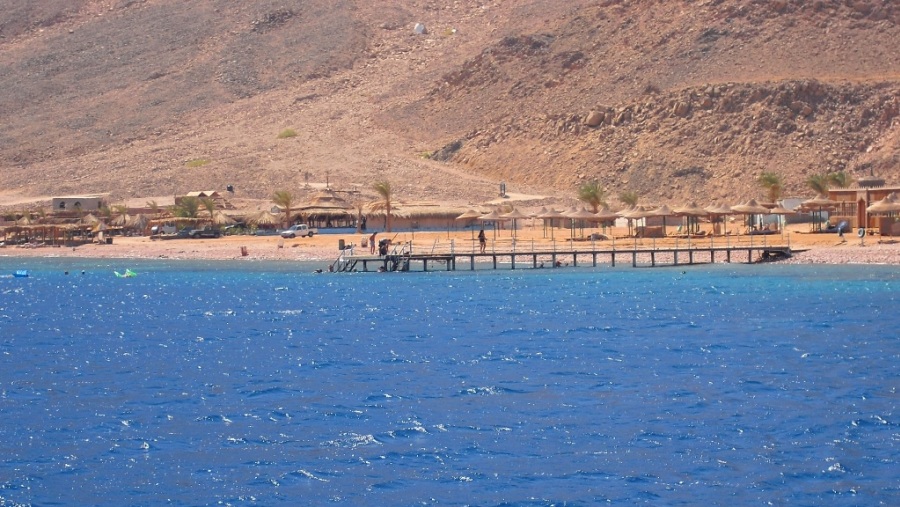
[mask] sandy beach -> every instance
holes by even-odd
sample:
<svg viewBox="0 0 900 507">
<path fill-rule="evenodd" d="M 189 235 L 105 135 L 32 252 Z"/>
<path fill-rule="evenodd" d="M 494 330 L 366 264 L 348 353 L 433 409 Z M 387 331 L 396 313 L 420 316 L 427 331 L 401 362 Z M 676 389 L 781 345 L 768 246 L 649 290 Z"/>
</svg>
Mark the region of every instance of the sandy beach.
<svg viewBox="0 0 900 507">
<path fill-rule="evenodd" d="M 791 258 L 780 262 L 799 264 L 819 263 L 836 264 L 900 264 L 900 242 L 868 236 L 863 243 L 854 234 L 847 234 L 844 240 L 832 233 L 809 233 L 807 225 L 800 225 L 788 229 L 784 234 L 762 237 L 736 236 L 694 239 L 690 242 L 684 238 L 636 239 L 624 237 L 627 231 L 618 229 L 605 231 L 610 239 L 591 242 L 587 240 L 570 241 L 568 229 L 557 229 L 548 233 L 541 228 L 526 227 L 517 231 L 514 239 L 510 230 L 498 231 L 496 236 L 489 230 L 487 252 L 506 252 L 515 248 L 517 252 L 587 250 L 593 248 L 622 250 L 675 247 L 680 248 L 747 244 L 751 241 L 761 244 L 790 246 L 794 253 Z M 361 234 L 322 234 L 309 238 L 283 239 L 278 236 L 240 235 L 209 239 L 152 239 L 148 237 L 131 237 L 115 236 L 111 244 L 99 243 L 70 246 L 0 246 L 0 257 L 34 257 L 120 259 L 232 260 L 256 261 L 261 260 L 322 262 L 325 268 L 340 255 L 339 244 L 343 239 L 345 246 L 354 245 L 354 255 L 368 255 L 370 249 L 360 246 L 368 236 Z M 411 243 L 415 252 L 473 252 L 477 247 L 473 232 L 467 231 L 446 231 L 379 233 L 377 239 L 388 238 L 395 244 Z"/>
</svg>

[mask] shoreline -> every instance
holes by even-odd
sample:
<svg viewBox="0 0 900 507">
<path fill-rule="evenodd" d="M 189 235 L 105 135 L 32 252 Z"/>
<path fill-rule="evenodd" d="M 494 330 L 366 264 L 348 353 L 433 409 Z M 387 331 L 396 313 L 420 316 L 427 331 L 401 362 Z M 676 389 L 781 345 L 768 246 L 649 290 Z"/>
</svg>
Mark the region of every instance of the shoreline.
<svg viewBox="0 0 900 507">
<path fill-rule="evenodd" d="M 321 262 L 325 268 L 340 256 L 339 240 L 347 245 L 354 244 L 356 255 L 368 255 L 368 249 L 359 247 L 369 235 L 357 234 L 321 234 L 311 238 L 282 239 L 278 236 L 258 236 L 240 235 L 209 239 L 179 239 L 159 240 L 144 236 L 129 237 L 114 236 L 112 244 L 96 243 L 74 246 L 21 246 L 7 245 L 0 248 L 0 258 L 26 258 L 35 257 L 58 258 L 172 260 L 283 261 L 315 263 Z M 790 258 L 776 262 L 785 264 L 801 264 L 900 265 L 900 241 L 869 238 L 863 244 L 855 237 L 841 241 L 835 234 L 812 234 L 790 229 L 782 236 L 768 238 L 769 245 L 786 244 L 796 251 Z M 523 254 L 533 250 L 548 251 L 554 248 L 564 254 L 569 248 L 590 247 L 588 240 L 571 242 L 564 236 L 570 232 L 564 229 L 558 230 L 559 239 L 549 239 L 542 230 L 522 229 L 517 231 L 517 238 L 511 238 L 508 230 L 500 231 L 490 239 L 488 251 L 506 252 L 516 248 Z M 415 251 L 474 252 L 476 247 L 473 230 L 388 233 L 379 232 L 378 238 L 389 237 L 396 243 L 412 242 Z M 598 241 L 592 245 L 598 249 L 614 248 L 626 252 L 634 248 L 687 248 L 687 240 L 670 238 L 633 240 L 619 235 L 619 239 Z M 695 248 L 702 248 L 711 240 L 717 247 L 748 240 L 746 236 L 734 236 L 729 238 L 693 239 Z M 607 231 L 613 235 L 624 231 Z M 757 245 L 764 239 L 756 238 Z"/>
</svg>

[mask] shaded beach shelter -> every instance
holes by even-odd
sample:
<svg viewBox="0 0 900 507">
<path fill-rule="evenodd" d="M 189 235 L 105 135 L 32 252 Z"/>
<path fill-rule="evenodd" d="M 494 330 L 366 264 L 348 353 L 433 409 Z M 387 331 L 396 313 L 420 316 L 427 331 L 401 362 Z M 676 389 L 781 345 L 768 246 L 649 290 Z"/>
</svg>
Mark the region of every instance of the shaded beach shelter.
<svg viewBox="0 0 900 507">
<path fill-rule="evenodd" d="M 731 210 L 736 213 L 748 216 L 750 224 L 754 224 L 753 217 L 756 215 L 761 215 L 768 214 L 769 209 L 761 205 L 754 199 L 751 199 L 745 203 L 736 205 L 731 207 Z"/>
<path fill-rule="evenodd" d="M 900 211 L 900 200 L 895 193 L 891 193 L 891 194 L 867 207 L 866 212 L 870 214 L 879 215 L 886 215 L 892 217 Z M 889 230 L 891 235 L 893 235 L 893 222 Z"/>
<path fill-rule="evenodd" d="M 513 208 L 513 210 L 507 213 L 500 215 L 500 219 L 511 220 L 512 222 L 512 234 L 514 238 L 516 235 L 516 219 L 528 218 L 528 216 Z"/>
<path fill-rule="evenodd" d="M 803 201 L 800 206 L 800 210 L 807 210 L 812 212 L 815 218 L 813 225 L 814 230 L 821 231 L 823 221 L 822 214 L 823 211 L 833 209 L 838 203 L 820 195 L 815 198 Z"/>
<path fill-rule="evenodd" d="M 476 219 L 483 214 L 473 209 L 470 209 L 455 218 L 455 220 L 464 220 L 468 221 L 468 225 L 472 226 Z M 471 228 L 472 239 L 474 242 L 474 228 Z"/>
<path fill-rule="evenodd" d="M 685 217 L 687 224 L 687 232 L 692 233 L 699 230 L 699 217 L 709 216 L 709 214 L 705 209 L 698 206 L 694 201 L 689 204 L 674 208 L 673 211 L 676 216 Z"/>
<path fill-rule="evenodd" d="M 789 215 L 796 214 L 796 212 L 792 210 L 785 208 L 779 205 L 769 210 L 769 214 L 779 215 L 779 229 L 783 236 L 784 222 L 784 216 Z"/>
<path fill-rule="evenodd" d="M 496 209 L 486 214 L 479 216 L 478 218 L 482 223 L 482 229 L 486 222 L 491 222 L 495 223 L 500 220 L 500 216 Z M 497 228 L 494 224 L 493 231 L 493 236 L 496 240 L 497 232 Z"/>
<path fill-rule="evenodd" d="M 572 220 L 572 224 L 573 238 L 576 221 L 580 221 L 581 227 L 581 235 L 584 236 L 584 221 L 593 222 L 597 221 L 597 215 L 589 211 L 588 211 L 583 207 L 579 210 L 573 210 L 565 215 Z"/>
<path fill-rule="evenodd" d="M 100 221 L 95 215 L 88 213 L 88 214 L 82 217 L 79 221 L 81 224 L 90 225 L 92 226 Z"/>
<path fill-rule="evenodd" d="M 235 220 L 221 211 L 216 211 L 212 217 L 212 223 L 216 225 L 231 225 L 237 222 Z"/>
<path fill-rule="evenodd" d="M 626 219 L 630 221 L 642 220 L 649 216 L 651 216 L 649 211 L 643 206 L 636 206 L 619 212 L 621 217 Z"/>
<path fill-rule="evenodd" d="M 262 210 L 250 216 L 247 221 L 249 224 L 254 225 L 258 228 L 263 229 L 273 229 L 278 227 L 282 221 L 282 216 L 274 214 L 267 210 Z"/>
<path fill-rule="evenodd" d="M 538 217 L 545 220 L 549 219 L 550 221 L 551 239 L 555 239 L 554 236 L 554 220 L 560 218 L 565 218 L 564 214 L 552 208 Z"/>
<path fill-rule="evenodd" d="M 619 216 L 616 212 L 611 211 L 608 206 L 602 207 L 595 216 L 597 221 L 604 225 L 604 228 L 606 223 L 614 223 Z"/>
<path fill-rule="evenodd" d="M 716 223 L 721 222 L 722 226 L 720 234 L 727 234 L 726 220 L 723 218 L 734 213 L 729 205 L 721 204 L 712 204 L 704 208 L 710 216 L 714 224 L 714 230 Z"/>
<path fill-rule="evenodd" d="M 663 221 L 663 228 L 662 230 L 663 236 L 666 236 L 666 218 L 671 216 L 675 216 L 675 212 L 670 209 L 667 205 L 663 204 L 663 205 L 653 210 L 652 211 L 650 216 L 655 216 L 662 217 Z"/>
</svg>

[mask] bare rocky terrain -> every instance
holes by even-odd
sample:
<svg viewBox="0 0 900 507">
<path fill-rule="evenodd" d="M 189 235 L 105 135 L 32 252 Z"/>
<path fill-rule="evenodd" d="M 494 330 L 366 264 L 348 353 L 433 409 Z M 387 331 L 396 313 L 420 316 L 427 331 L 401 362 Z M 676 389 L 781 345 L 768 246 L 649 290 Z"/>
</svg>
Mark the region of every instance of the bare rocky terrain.
<svg viewBox="0 0 900 507">
<path fill-rule="evenodd" d="M 264 199 L 282 188 L 304 197 L 307 181 L 374 196 L 373 181 L 390 180 L 396 199 L 474 204 L 493 199 L 502 180 L 512 192 L 572 198 L 579 184 L 596 179 L 604 185 L 614 206 L 619 192 L 635 191 L 643 202 L 735 201 L 763 195 L 755 179 L 766 170 L 783 175 L 786 195 L 811 196 L 805 182 L 811 174 L 842 170 L 857 178 L 871 173 L 900 184 L 900 3 L 883 0 L 445 0 L 284 0 L 183 2 L 178 0 L 0 0 L 0 206 L 18 207 L 44 203 L 50 195 L 108 192 L 113 202 L 235 186 L 238 198 Z M 279 138 L 288 128 L 297 135 Z"/>
</svg>

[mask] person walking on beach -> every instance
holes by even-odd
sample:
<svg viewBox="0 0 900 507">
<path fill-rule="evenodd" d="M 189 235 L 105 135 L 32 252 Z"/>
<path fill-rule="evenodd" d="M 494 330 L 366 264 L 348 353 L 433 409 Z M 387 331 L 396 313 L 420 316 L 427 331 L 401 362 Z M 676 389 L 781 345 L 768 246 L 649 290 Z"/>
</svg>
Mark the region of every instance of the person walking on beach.
<svg viewBox="0 0 900 507">
<path fill-rule="evenodd" d="M 478 238 L 480 246 L 480 253 L 485 253 L 486 247 L 486 238 L 485 233 L 483 227 L 478 234 Z"/>
<path fill-rule="evenodd" d="M 376 239 L 377 231 L 373 232 L 369 238 L 370 250 L 370 254 L 374 255 L 376 250 Z"/>
</svg>

